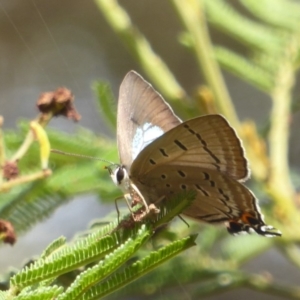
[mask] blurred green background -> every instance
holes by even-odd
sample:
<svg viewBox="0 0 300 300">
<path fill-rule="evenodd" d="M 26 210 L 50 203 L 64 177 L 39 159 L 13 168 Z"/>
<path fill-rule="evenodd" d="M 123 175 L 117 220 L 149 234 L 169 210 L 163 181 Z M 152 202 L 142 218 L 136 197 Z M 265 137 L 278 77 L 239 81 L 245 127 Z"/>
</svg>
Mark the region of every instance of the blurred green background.
<svg viewBox="0 0 300 300">
<path fill-rule="evenodd" d="M 4 129 L 14 129 L 19 119 L 33 119 L 37 113 L 35 102 L 40 93 L 64 86 L 72 90 L 75 96 L 75 106 L 83 118 L 78 125 L 62 118 L 53 119 L 49 126 L 56 129 L 70 133 L 77 132 L 80 127 L 87 127 L 97 135 L 114 138 L 114 133 L 99 116 L 96 98 L 91 85 L 97 80 L 104 80 L 110 83 L 116 98 L 118 94 L 118 88 L 125 74 L 132 69 L 139 72 L 161 92 L 141 65 L 111 28 L 94 1 L 1 0 L 0 5 L 0 113 L 4 118 Z M 151 0 L 120 0 L 119 4 L 127 11 L 133 22 L 149 41 L 153 49 L 165 62 L 187 94 L 191 98 L 199 86 L 204 83 L 204 78 L 196 64 L 193 52 L 179 43 L 179 34 L 183 32 L 183 27 L 171 1 Z M 9 266 L 20 268 L 27 258 L 38 254 L 54 239 L 61 235 L 71 238 L 74 234 L 87 228 L 92 219 L 100 219 L 115 209 L 112 204 L 100 203 L 94 194 L 87 194 L 73 198 L 67 203 L 61 206 L 46 219 L 21 236 L 13 247 L 2 245 L 0 249 L 0 271 L 4 272 Z M 268 128 L 272 101 L 268 95 L 229 72 L 223 71 L 226 84 L 240 120 L 252 119 L 263 134 Z M 242 269 L 250 272 L 269 273 L 281 284 L 299 285 L 299 268 L 287 260 L 278 247 L 273 247 L 243 264 Z M 297 109 L 299 85 L 295 84 L 293 95 L 294 112 L 290 115 L 289 162 L 292 167 L 291 175 L 297 185 L 298 179 L 297 174 L 300 166 L 298 129 L 300 124 L 300 118 Z M 248 46 L 210 26 L 210 33 L 213 43 L 224 45 L 241 54 L 247 54 L 251 51 Z M 242 297 L 246 299 L 282 299 L 274 295 L 267 295 L 243 288 L 216 295 L 211 295 L 208 299 L 233 299 Z M 258 20 L 238 1 L 225 1 L 246 17 L 254 21 Z M 181 294 L 183 299 L 193 299 L 187 286 L 178 281 L 175 287 Z M 261 194 L 259 184 L 252 183 L 258 198 Z M 234 249 L 235 241 L 240 238 L 228 237 L 228 243 Z M 253 239 L 250 235 L 244 245 L 246 249 Z M 78 153 L 85 153 L 85 144 L 78 149 Z M 236 251 L 243 252 L 243 244 L 239 243 Z M 175 108 L 176 113 L 184 119 L 185 114 Z M 161 291 L 161 296 L 167 299 L 168 291 Z M 295 247 L 298 252 L 299 239 L 295 237 Z M 294 37 L 299 40 L 300 32 Z M 109 158 L 110 153 L 101 158 Z M 298 0 L 291 3 L 300 4 Z M 280 219 L 276 227 L 280 227 Z M 225 230 L 220 226 L 219 231 Z"/>
</svg>

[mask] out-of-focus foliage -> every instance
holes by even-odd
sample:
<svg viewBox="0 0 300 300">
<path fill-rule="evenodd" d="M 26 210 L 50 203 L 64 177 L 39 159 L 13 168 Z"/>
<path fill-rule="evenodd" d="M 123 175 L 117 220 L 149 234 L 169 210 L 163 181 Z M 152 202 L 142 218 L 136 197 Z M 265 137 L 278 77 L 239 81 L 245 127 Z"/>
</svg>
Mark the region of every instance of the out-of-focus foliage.
<svg viewBox="0 0 300 300">
<path fill-rule="evenodd" d="M 136 59 L 144 71 L 169 102 L 188 117 L 209 112 L 221 113 L 230 121 L 242 138 L 261 200 L 267 205 L 261 206 L 268 222 L 281 230 L 283 238 L 268 239 L 253 235 L 235 238 L 227 234 L 224 229 L 208 225 L 198 226 L 189 221 L 189 228 L 181 221 L 173 222 L 170 227 L 153 235 L 156 221 L 173 216 L 171 206 L 160 215 L 154 223 L 140 225 L 129 230 L 114 230 L 118 222 L 96 229 L 87 237 L 78 237 L 73 244 L 65 244 L 63 239 L 56 240 L 33 265 L 18 272 L 11 279 L 11 288 L 5 292 L 0 292 L 0 299 L 83 299 L 84 292 L 88 299 L 95 299 L 111 293 L 110 300 L 134 296 L 155 299 L 182 299 L 182 291 L 178 281 L 192 300 L 236 288 L 243 287 L 291 299 L 300 299 L 300 287 L 280 282 L 266 273 L 251 274 L 242 270 L 243 265 L 259 255 L 272 248 L 281 252 L 286 259 L 300 269 L 299 231 L 300 215 L 295 199 L 299 198 L 291 179 L 291 169 L 288 163 L 289 133 L 290 120 L 293 115 L 292 107 L 297 107 L 292 101 L 300 54 L 300 3 L 290 0 L 240 0 L 235 2 L 235 6 L 224 0 L 170 0 L 183 24 L 183 30 L 178 41 L 193 52 L 199 68 L 206 78 L 207 88 L 194 98 L 186 93 L 162 59 L 151 48 L 150 43 L 132 23 L 128 14 L 115 0 L 95 0 L 102 14 Z M 49 167 L 52 171 L 51 177 L 39 168 L 39 147 L 35 144 L 29 148 L 34 138 L 29 128 L 29 122 L 23 121 L 18 131 L 0 133 L 0 158 L 2 166 L 6 160 L 20 159 L 18 167 L 22 174 L 20 182 L 1 180 L 0 218 L 12 223 L 17 235 L 27 230 L 75 195 L 89 192 L 97 194 L 105 201 L 110 201 L 118 195 L 106 171 L 93 161 L 51 154 Z M 220 70 L 219 65 L 269 95 L 272 100 L 271 114 L 265 117 L 269 124 L 268 131 L 261 137 L 253 122 L 241 123 L 230 98 Z M 107 138 L 97 136 L 84 129 L 72 136 L 51 130 L 46 130 L 52 148 L 74 153 L 84 145 L 84 154 L 99 157 L 105 156 L 108 160 L 117 161 L 117 153 L 115 143 Z M 115 126 L 115 119 L 112 96 L 106 84 L 96 83 L 93 88 L 98 97 L 101 111 L 110 125 Z M 211 43 L 209 33 L 210 25 L 245 46 L 245 53 L 237 53 L 230 49 Z M 187 235 L 198 230 L 197 246 L 170 260 L 169 259 L 193 245 L 195 237 Z M 159 265 L 160 268 L 132 283 L 126 285 Z M 48 120 L 37 118 L 43 126 L 47 125 Z M 151 236 L 152 244 L 146 242 Z M 175 200 L 174 207 L 179 204 Z"/>
</svg>

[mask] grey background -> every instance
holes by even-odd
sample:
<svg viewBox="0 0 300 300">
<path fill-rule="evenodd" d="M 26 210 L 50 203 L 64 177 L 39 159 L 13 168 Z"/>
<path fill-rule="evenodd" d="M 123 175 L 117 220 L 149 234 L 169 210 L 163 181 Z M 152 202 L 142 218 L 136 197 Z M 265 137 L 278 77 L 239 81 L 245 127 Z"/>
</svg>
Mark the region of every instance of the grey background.
<svg viewBox="0 0 300 300">
<path fill-rule="evenodd" d="M 41 92 L 52 90 L 60 86 L 65 86 L 71 89 L 76 98 L 76 106 L 82 116 L 80 124 L 74 124 L 61 118 L 52 121 L 50 125 L 73 133 L 80 126 L 87 127 L 100 134 L 111 134 L 97 115 L 95 99 L 90 86 L 97 79 L 104 79 L 110 82 L 116 96 L 121 80 L 130 69 L 134 69 L 144 74 L 109 27 L 93 1 L 67 0 L 62 1 L 54 0 L 0 0 L 0 113 L 5 119 L 4 128 L 15 128 L 19 118 L 31 119 L 36 115 L 35 102 Z M 182 27 L 169 1 L 153 0 L 121 0 L 120 2 L 130 14 L 133 21 L 148 38 L 156 52 L 164 59 L 186 90 L 191 94 L 196 86 L 203 82 L 191 53 L 178 44 L 176 39 Z M 114 208 L 107 205 L 99 205 L 94 196 L 85 196 L 71 201 L 59 209 L 46 220 L 18 239 L 17 244 L 13 247 L 5 245 L 0 248 L 0 272 L 11 265 L 21 267 L 24 258 L 39 254 L 49 242 L 61 235 L 71 238 L 76 231 L 85 230 L 91 220 L 105 215 Z M 258 126 L 263 125 L 271 103 L 267 96 L 225 72 L 226 82 L 241 119 L 251 118 L 257 122 Z M 266 269 L 274 273 L 276 277 L 289 282 L 297 282 L 298 272 L 273 250 L 258 258 L 245 268 L 253 271 Z M 300 118 L 297 113 L 293 120 L 293 133 L 291 139 L 291 162 L 294 167 L 299 168 L 299 147 L 296 130 Z M 214 299 L 231 299 L 235 296 L 247 295 L 251 298 L 258 294 L 244 290 L 223 295 L 214 297 Z M 224 37 L 214 32 L 212 38 L 221 42 Z M 260 295 L 260 299 L 276 299 L 276 297 Z"/>
</svg>

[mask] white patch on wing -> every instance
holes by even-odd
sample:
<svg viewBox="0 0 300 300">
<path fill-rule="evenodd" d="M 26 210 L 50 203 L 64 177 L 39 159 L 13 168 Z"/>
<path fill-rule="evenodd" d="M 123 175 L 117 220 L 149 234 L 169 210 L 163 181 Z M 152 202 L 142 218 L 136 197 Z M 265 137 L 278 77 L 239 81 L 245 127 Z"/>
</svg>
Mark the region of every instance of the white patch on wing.
<svg viewBox="0 0 300 300">
<path fill-rule="evenodd" d="M 142 127 L 138 127 L 134 136 L 132 143 L 132 159 L 134 160 L 137 156 L 147 145 L 151 143 L 165 132 L 159 127 L 150 123 L 144 123 Z"/>
</svg>

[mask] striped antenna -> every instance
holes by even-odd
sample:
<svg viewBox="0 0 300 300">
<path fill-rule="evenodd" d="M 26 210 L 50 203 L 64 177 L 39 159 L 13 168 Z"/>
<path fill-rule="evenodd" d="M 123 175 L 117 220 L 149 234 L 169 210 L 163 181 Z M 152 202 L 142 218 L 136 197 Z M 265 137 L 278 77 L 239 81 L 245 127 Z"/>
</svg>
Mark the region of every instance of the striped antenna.
<svg viewBox="0 0 300 300">
<path fill-rule="evenodd" d="M 116 164 L 112 162 L 107 160 L 94 157 L 86 155 L 72 153 L 66 152 L 56 149 L 51 149 L 51 152 L 54 153 L 63 155 L 76 157 L 80 158 L 84 158 L 89 159 L 101 161 L 108 163 L 111 165 L 116 165 Z"/>
</svg>

